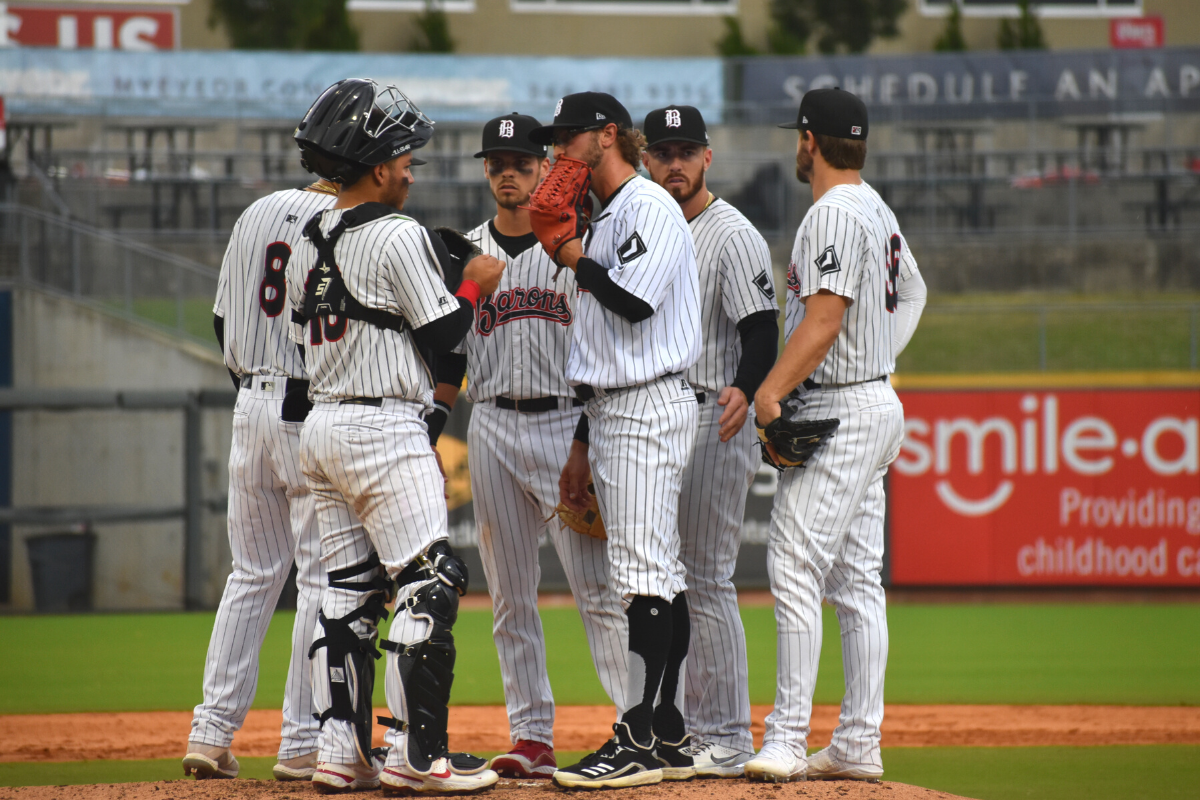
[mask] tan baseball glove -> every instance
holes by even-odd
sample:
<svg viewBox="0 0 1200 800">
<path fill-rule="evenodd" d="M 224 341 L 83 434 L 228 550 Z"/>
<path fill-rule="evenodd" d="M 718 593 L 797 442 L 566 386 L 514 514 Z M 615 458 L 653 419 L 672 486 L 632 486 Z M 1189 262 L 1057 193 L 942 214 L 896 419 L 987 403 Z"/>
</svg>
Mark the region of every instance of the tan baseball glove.
<svg viewBox="0 0 1200 800">
<path fill-rule="evenodd" d="M 527 207 L 522 207 L 530 211 L 530 218 L 533 231 L 547 253 L 557 262 L 557 254 L 564 244 L 574 239 L 581 238 L 587 229 L 591 213 L 589 193 L 591 181 L 591 170 L 584 162 L 563 156 L 556 158 L 553 167 L 531 196 Z"/>
<path fill-rule="evenodd" d="M 581 534 L 602 540 L 608 539 L 599 510 L 598 501 L 594 493 L 594 484 L 589 484 L 587 490 L 588 507 L 584 512 L 579 513 L 570 508 L 564 503 L 559 503 L 555 510 L 556 514 L 567 527 Z"/>
</svg>

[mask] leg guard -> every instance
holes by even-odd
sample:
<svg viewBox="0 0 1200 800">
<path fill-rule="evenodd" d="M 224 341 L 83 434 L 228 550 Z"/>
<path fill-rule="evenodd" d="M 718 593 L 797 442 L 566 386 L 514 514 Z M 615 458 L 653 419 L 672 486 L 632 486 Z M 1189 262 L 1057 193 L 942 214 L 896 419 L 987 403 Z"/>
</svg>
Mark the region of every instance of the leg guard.
<svg viewBox="0 0 1200 800">
<path fill-rule="evenodd" d="M 410 768 L 426 773 L 437 758 L 448 756 L 449 751 L 446 724 L 451 685 L 454 680 L 455 644 L 450 630 L 458 616 L 458 593 L 437 576 L 407 588 L 404 602 L 396 604 L 396 618 L 392 625 L 391 639 L 379 644 L 388 651 L 389 689 L 388 703 L 396 719 L 379 717 L 379 722 L 409 735 L 404 755 Z M 426 631 L 412 640 L 403 640 L 417 629 Z"/>
<path fill-rule="evenodd" d="M 313 642 L 308 654 L 311 660 L 319 648 L 326 648 L 331 706 L 316 717 L 322 725 L 329 718 L 347 721 L 353 726 L 358 757 L 363 765 L 372 766 L 372 695 L 374 686 L 375 662 L 381 655 L 375 646 L 378 622 L 387 616 L 385 605 L 394 595 L 394 582 L 380 574 L 368 581 L 350 582 L 346 579 L 370 572 L 380 566 L 378 555 L 373 554 L 361 564 L 329 572 L 329 585 L 334 588 L 365 593 L 366 599 L 358 608 L 343 617 L 330 619 L 321 611 L 318 617 L 325 635 Z M 366 635 L 359 635 L 351 625 L 361 620 L 367 629 Z"/>
</svg>

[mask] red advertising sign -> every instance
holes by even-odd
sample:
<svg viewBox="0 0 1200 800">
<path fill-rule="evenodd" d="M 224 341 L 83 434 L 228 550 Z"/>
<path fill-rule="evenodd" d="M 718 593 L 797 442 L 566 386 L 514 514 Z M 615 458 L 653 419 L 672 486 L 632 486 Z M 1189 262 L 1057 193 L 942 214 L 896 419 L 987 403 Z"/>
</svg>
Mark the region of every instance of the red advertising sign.
<svg viewBox="0 0 1200 800">
<path fill-rule="evenodd" d="M 1108 390 L 901 392 L 906 420 L 904 445 L 890 472 L 892 583 L 896 585 L 1000 585 L 1043 584 L 1200 586 L 1200 389 Z"/>
<path fill-rule="evenodd" d="M 164 10 L 102 5 L 51 6 L 8 2 L 0 2 L 0 46 L 52 46 L 67 49 L 90 48 L 107 50 L 148 51 L 178 48 L 178 11 L 173 9 Z"/>
<path fill-rule="evenodd" d="M 1163 18 L 1156 16 L 1137 18 L 1119 18 L 1110 20 L 1110 44 L 1113 48 L 1124 49 L 1149 48 L 1159 48 L 1164 46 L 1164 27 Z"/>
</svg>

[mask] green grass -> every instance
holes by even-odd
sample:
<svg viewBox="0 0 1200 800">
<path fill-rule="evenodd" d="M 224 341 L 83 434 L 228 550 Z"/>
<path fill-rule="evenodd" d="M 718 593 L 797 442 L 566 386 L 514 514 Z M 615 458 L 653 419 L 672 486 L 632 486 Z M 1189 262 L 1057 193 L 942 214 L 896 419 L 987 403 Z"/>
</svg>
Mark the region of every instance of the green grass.
<svg viewBox="0 0 1200 800">
<path fill-rule="evenodd" d="M 1149 299 L 1119 310 L 1090 308 L 1101 297 L 1073 302 L 1051 296 L 996 295 L 941 296 L 928 304 L 913 339 L 898 361 L 899 373 L 937 373 L 1035 371 L 1039 369 L 1039 313 L 1015 307 L 1053 303 L 1059 307 L 1045 312 L 1046 368 L 1051 371 L 1189 369 L 1194 311 L 1187 309 L 1158 309 L 1147 306 L 1155 300 L 1200 302 L 1193 294 Z M 1113 298 L 1109 300 L 1128 303 L 1128 299 Z"/>
<path fill-rule="evenodd" d="M 1200 705 L 1200 681 L 1196 681 L 1196 664 L 1200 663 L 1200 604 L 1018 604 L 942 605 L 898 604 L 889 609 L 891 647 L 886 696 L 890 703 L 1063 703 Z M 0 641 L 21 658 L 0 659 L 0 713 L 47 713 L 81 711 L 188 710 L 200 701 L 202 671 L 213 615 L 209 613 L 0 617 Z M 563 704 L 605 704 L 577 612 L 569 607 L 543 610 L 550 675 L 557 701 Z M 458 651 L 454 697 L 455 704 L 503 704 L 503 697 L 489 611 L 462 611 L 455 629 Z M 747 631 L 751 701 L 767 705 L 774 700 L 775 630 L 771 608 L 749 606 L 742 611 Z M 280 612 L 271 625 L 264 647 L 256 708 L 280 708 L 293 616 Z M 838 703 L 843 689 L 836 618 L 826 609 L 825 639 L 816 694 L 818 703 Z M 382 681 L 376 681 L 377 704 L 383 705 Z"/>
<path fill-rule="evenodd" d="M 1038 747 L 884 748 L 885 779 L 984 800 L 1179 800 L 1196 797 L 1200 771 L 1200 745 L 1157 745 L 1128 747 Z M 97 761 L 46 763 L 0 763 L 0 786 L 57 785 L 173 780 L 182 778 L 178 759 L 141 761 Z M 274 758 L 239 758 L 242 778 L 269 779 Z M 558 751 L 559 764 L 570 764 L 583 754 Z"/>
<path fill-rule="evenodd" d="M 216 349 L 217 345 L 213 324 L 213 299 L 189 297 L 183 301 L 183 331 L 210 344 Z M 142 298 L 133 300 L 131 310 L 134 317 L 174 330 L 179 329 L 179 310 L 175 299 Z M 124 313 L 126 309 L 121 301 L 105 303 L 118 313 Z"/>
</svg>

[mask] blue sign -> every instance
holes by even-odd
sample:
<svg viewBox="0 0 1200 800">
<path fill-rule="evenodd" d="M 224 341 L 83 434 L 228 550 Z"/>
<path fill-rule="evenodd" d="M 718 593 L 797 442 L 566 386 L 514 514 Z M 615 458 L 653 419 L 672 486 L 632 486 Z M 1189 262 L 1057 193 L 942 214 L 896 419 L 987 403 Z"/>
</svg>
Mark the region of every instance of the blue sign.
<svg viewBox="0 0 1200 800">
<path fill-rule="evenodd" d="M 625 104 L 636 121 L 649 110 L 673 103 L 697 106 L 709 121 L 720 122 L 723 105 L 723 70 L 720 58 L 657 59 L 293 53 L 238 51 L 132 52 L 13 48 L 0 50 L 0 91 L 14 113 L 97 114 L 147 116 L 237 117 L 298 119 L 321 91 L 338 80 L 350 77 L 368 77 L 398 86 L 435 120 L 480 122 L 516 109 L 548 121 L 561 95 L 584 90 L 608 91 Z"/>
</svg>

